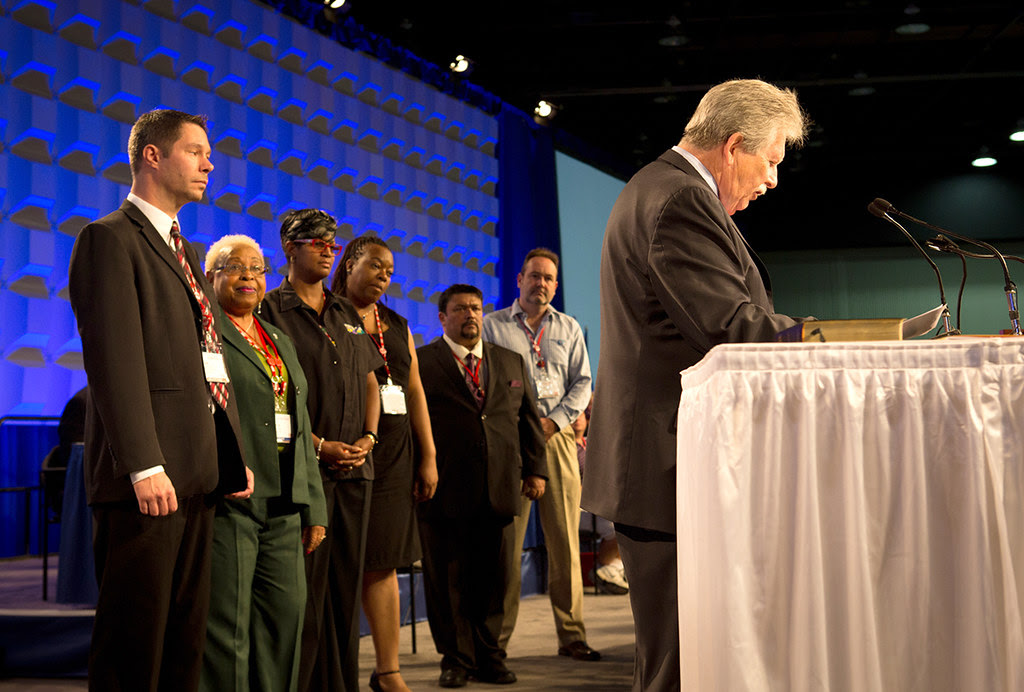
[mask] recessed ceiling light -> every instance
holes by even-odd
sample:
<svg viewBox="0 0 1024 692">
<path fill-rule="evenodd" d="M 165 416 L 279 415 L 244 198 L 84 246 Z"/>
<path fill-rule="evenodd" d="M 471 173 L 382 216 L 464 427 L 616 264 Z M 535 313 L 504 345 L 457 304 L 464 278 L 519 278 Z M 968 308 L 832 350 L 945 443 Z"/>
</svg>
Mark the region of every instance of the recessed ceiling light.
<svg viewBox="0 0 1024 692">
<path fill-rule="evenodd" d="M 980 168 L 990 167 L 996 165 L 997 161 L 996 159 L 990 156 L 982 156 L 977 158 L 972 161 L 972 166 Z"/>
<path fill-rule="evenodd" d="M 896 33 L 902 35 L 919 35 L 929 32 L 931 28 L 927 23 L 907 23 L 898 26 L 894 29 Z"/>
<path fill-rule="evenodd" d="M 1015 142 L 1024 142 L 1024 130 L 1019 130 L 1010 134 L 1009 139 Z"/>
<path fill-rule="evenodd" d="M 680 47 L 689 43 L 689 38 L 683 35 L 673 34 L 660 38 L 658 41 L 659 45 L 666 47 Z"/>
</svg>

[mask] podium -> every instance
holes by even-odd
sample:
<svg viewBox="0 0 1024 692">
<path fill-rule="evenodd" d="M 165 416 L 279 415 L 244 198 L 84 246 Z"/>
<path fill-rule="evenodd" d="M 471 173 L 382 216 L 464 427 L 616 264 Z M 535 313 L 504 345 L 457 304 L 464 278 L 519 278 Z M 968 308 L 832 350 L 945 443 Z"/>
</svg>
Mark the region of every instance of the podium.
<svg viewBox="0 0 1024 692">
<path fill-rule="evenodd" d="M 1023 690 L 1024 679 L 1024 339 L 964 338 L 955 340 L 806 344 L 736 344 L 715 347 L 698 365 L 683 371 L 678 423 L 677 476 L 678 579 L 682 690 L 878 691 L 907 692 Z"/>
</svg>

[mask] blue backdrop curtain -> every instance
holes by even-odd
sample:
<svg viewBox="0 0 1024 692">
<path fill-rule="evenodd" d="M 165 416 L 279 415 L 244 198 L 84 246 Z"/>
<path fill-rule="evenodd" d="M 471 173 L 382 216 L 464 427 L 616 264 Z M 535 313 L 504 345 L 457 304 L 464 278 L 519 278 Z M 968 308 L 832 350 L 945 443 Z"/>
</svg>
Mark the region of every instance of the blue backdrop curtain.
<svg viewBox="0 0 1024 692">
<path fill-rule="evenodd" d="M 505 104 L 498 116 L 499 129 L 498 146 L 499 173 L 498 194 L 500 209 L 498 228 L 499 252 L 498 274 L 500 289 L 500 307 L 507 307 L 517 295 L 516 278 L 526 253 L 536 247 L 546 247 L 560 253 L 560 242 L 556 178 L 554 137 L 547 127 L 537 125 L 527 113 Z M 563 310 L 562 292 L 556 292 L 553 303 L 556 309 Z"/>
</svg>

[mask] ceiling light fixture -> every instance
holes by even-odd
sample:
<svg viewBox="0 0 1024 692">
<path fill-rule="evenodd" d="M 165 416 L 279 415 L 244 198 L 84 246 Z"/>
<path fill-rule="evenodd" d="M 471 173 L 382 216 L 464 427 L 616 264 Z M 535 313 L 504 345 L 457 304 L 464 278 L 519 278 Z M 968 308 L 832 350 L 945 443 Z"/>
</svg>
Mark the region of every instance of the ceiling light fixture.
<svg viewBox="0 0 1024 692">
<path fill-rule="evenodd" d="M 463 55 L 459 54 L 455 58 L 449 65 L 449 69 L 456 74 L 466 76 L 472 72 L 474 65 L 473 61 Z"/>
<path fill-rule="evenodd" d="M 346 14 L 351 10 L 351 4 L 346 0 L 318 0 L 312 0 L 323 6 L 323 15 L 326 20 L 333 24 L 337 24 L 342 18 Z"/>
<path fill-rule="evenodd" d="M 1009 139 L 1014 142 L 1024 142 L 1024 129 L 1013 132 L 1009 135 Z"/>
<path fill-rule="evenodd" d="M 928 32 L 932 29 L 929 24 L 921 22 L 912 22 L 900 25 L 895 28 L 896 33 L 903 36 L 920 35 Z"/>
<path fill-rule="evenodd" d="M 678 34 L 672 34 L 663 37 L 658 40 L 658 44 L 663 47 L 667 47 L 671 48 L 680 47 L 688 44 L 690 40 L 687 36 Z"/>
<path fill-rule="evenodd" d="M 972 166 L 979 168 L 984 168 L 993 166 L 997 164 L 997 160 L 990 156 L 985 155 L 975 158 L 972 162 Z"/>
<path fill-rule="evenodd" d="M 540 100 L 534 109 L 534 120 L 539 124 L 547 124 L 557 115 L 558 107 L 551 103 L 545 100 Z"/>
<path fill-rule="evenodd" d="M 895 32 L 900 35 L 918 35 L 926 33 L 931 30 L 930 24 L 919 21 L 912 21 L 900 25 L 895 28 Z M 921 10 L 916 4 L 910 3 L 904 9 L 904 14 L 908 17 L 916 17 L 921 14 Z"/>
</svg>

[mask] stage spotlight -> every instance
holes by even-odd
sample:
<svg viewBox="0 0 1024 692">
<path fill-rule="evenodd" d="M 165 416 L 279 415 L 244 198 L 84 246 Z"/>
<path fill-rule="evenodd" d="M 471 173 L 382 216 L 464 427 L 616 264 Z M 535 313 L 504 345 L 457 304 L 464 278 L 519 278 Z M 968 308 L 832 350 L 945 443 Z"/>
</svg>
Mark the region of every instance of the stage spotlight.
<svg viewBox="0 0 1024 692">
<path fill-rule="evenodd" d="M 546 124 L 556 116 L 558 111 L 558 107 L 551 103 L 545 100 L 540 100 L 534 110 L 535 121 L 541 124 Z"/>
<path fill-rule="evenodd" d="M 454 60 L 450 63 L 449 68 L 455 74 L 463 76 L 467 76 L 473 71 L 474 63 L 470 59 L 461 54 L 456 56 Z"/>
<path fill-rule="evenodd" d="M 323 6 L 323 15 L 328 22 L 335 24 L 341 21 L 342 17 L 348 13 L 351 8 L 351 3 L 347 0 L 313 0 Z"/>
</svg>

